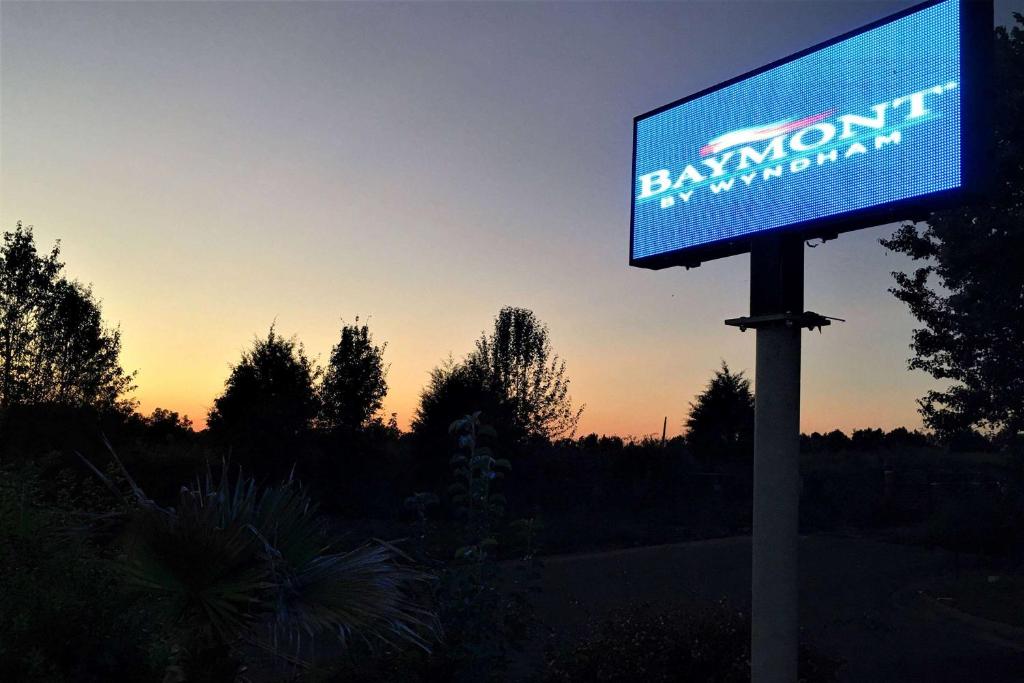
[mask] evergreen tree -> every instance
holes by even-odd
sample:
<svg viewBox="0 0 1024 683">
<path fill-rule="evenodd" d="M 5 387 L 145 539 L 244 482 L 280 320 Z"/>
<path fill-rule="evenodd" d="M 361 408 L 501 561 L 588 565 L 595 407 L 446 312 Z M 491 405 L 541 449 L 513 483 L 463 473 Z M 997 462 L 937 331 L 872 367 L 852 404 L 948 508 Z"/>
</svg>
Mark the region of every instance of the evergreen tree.
<svg viewBox="0 0 1024 683">
<path fill-rule="evenodd" d="M 754 397 L 750 388 L 750 382 L 742 372 L 733 373 L 723 360 L 721 369 L 716 371 L 703 392 L 691 403 L 689 416 L 685 423 L 686 441 L 691 450 L 700 457 L 715 458 L 752 454 L 754 419 Z"/>
</svg>

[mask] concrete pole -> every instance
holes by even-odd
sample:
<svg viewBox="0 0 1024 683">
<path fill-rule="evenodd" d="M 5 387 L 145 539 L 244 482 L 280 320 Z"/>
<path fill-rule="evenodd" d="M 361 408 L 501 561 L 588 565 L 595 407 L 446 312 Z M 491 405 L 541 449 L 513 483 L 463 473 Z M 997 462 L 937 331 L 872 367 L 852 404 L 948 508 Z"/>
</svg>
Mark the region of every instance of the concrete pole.
<svg viewBox="0 0 1024 683">
<path fill-rule="evenodd" d="M 757 328 L 756 332 L 755 435 L 752 548 L 752 683 L 796 683 L 798 654 L 798 581 L 799 431 L 801 333 L 800 325 L 776 324 Z"/>
</svg>

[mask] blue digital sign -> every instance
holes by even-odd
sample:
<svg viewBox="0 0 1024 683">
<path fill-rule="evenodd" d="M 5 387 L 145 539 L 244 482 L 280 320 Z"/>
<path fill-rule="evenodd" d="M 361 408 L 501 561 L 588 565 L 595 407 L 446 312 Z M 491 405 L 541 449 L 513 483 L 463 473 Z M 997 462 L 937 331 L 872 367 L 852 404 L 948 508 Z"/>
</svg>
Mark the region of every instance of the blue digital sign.
<svg viewBox="0 0 1024 683">
<path fill-rule="evenodd" d="M 964 25 L 976 20 L 959 0 L 947 0 L 926 4 L 743 77 L 642 116 L 634 121 L 631 264 L 648 267 L 687 264 L 749 250 L 750 239 L 769 231 L 843 230 L 866 226 L 881 214 L 865 210 L 906 206 L 913 200 L 963 189 L 969 169 L 964 162 L 965 90 L 972 60 L 963 50 Z"/>
</svg>

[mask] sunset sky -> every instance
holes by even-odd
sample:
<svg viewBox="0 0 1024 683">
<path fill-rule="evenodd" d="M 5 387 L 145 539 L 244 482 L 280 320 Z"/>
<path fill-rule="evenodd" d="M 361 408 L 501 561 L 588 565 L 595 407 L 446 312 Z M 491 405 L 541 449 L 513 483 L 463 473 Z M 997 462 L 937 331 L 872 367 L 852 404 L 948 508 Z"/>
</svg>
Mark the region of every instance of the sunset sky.
<svg viewBox="0 0 1024 683">
<path fill-rule="evenodd" d="M 754 334 L 723 326 L 723 319 L 747 314 L 749 258 L 733 257 L 690 270 L 649 271 L 627 267 L 632 117 L 905 7 L 913 2 L 479 3 L 3 3 L 0 9 L 0 227 L 31 224 L 43 249 L 60 239 L 70 275 L 92 284 L 108 320 L 122 329 L 124 366 L 138 371 L 136 395 L 145 413 L 158 406 L 186 413 L 200 424 L 240 352 L 275 321 L 279 332 L 297 335 L 311 355 L 325 361 L 343 320 L 368 317 L 377 341 L 386 341 L 390 391 L 384 407 L 407 426 L 430 370 L 450 354 L 461 358 L 503 305 L 530 307 L 548 324 L 555 349 L 567 360 L 574 400 L 587 405 L 579 431 L 639 435 L 658 432 L 666 415 L 670 434 L 679 433 L 689 403 L 722 360 L 753 375 Z M 890 293 L 891 271 L 911 264 L 877 244 L 892 225 L 855 232 L 806 253 L 807 308 L 849 321 L 804 337 L 802 429 L 920 426 L 915 400 L 933 383 L 927 375 L 905 370 L 914 322 Z M 1021 1 L 995 3 L 997 22 L 1008 23 Z"/>
</svg>

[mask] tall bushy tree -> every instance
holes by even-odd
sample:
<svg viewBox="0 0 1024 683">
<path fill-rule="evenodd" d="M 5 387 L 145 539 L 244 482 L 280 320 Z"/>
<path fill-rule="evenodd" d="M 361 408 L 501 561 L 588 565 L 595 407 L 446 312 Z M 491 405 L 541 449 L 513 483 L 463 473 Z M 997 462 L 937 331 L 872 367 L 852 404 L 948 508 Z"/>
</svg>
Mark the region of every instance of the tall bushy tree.
<svg viewBox="0 0 1024 683">
<path fill-rule="evenodd" d="M 125 397 L 133 388 L 134 373 L 126 373 L 120 365 L 121 342 L 119 330 L 104 326 L 100 306 L 90 289 L 63 276 L 59 242 L 46 256 L 38 253 L 31 227 L 18 222 L 14 231 L 4 233 L 0 256 L 0 405 L 52 403 L 89 406 L 102 410 L 132 407 Z"/>
<path fill-rule="evenodd" d="M 321 388 L 320 420 L 324 427 L 351 432 L 363 428 L 380 409 L 387 390 L 386 376 L 387 370 L 382 357 L 387 344 L 375 345 L 366 323 L 360 325 L 357 316 L 355 323 L 342 325 L 340 341 L 332 349 Z"/>
<path fill-rule="evenodd" d="M 431 371 L 428 383 L 421 393 L 419 403 L 411 425 L 415 434 L 428 430 L 446 434 L 453 419 L 447 419 L 449 415 L 466 414 L 467 411 L 458 412 L 460 407 L 470 404 L 482 405 L 486 403 L 488 408 L 495 409 L 500 399 L 489 391 L 482 376 L 471 367 L 463 363 L 457 363 L 450 356 L 446 361 Z"/>
<path fill-rule="evenodd" d="M 903 224 L 883 245 L 922 264 L 912 273 L 895 272 L 894 295 L 905 303 L 922 326 L 913 332 L 911 369 L 921 369 L 947 384 L 946 389 L 929 391 L 919 402 L 925 424 L 942 436 L 951 436 L 976 426 L 1011 437 L 1024 432 L 1024 275 L 1019 258 L 1024 251 L 1024 83 L 1024 15 L 1014 14 L 1017 25 L 1010 30 L 996 28 L 992 134 L 995 144 L 985 163 L 993 172 L 993 180 L 984 200 L 967 207 L 933 213 L 924 224 Z"/>
<path fill-rule="evenodd" d="M 750 388 L 750 382 L 742 372 L 732 372 L 723 360 L 721 369 L 717 370 L 705 389 L 690 406 L 689 416 L 685 423 L 686 441 L 695 454 L 704 457 L 734 456 L 752 452 L 754 419 L 754 397 Z"/>
<path fill-rule="evenodd" d="M 431 371 L 430 379 L 423 391 L 411 425 L 420 457 L 418 466 L 420 483 L 425 486 L 437 486 L 449 470 L 450 442 L 449 428 L 454 419 L 478 410 L 492 426 L 497 425 L 499 432 L 509 437 L 513 429 L 513 419 L 501 396 L 492 389 L 478 367 L 465 363 L 457 363 L 450 358 Z"/>
<path fill-rule="evenodd" d="M 561 437 L 572 437 L 584 408 L 574 408 L 569 393 L 570 381 L 566 374 L 566 362 L 552 351 L 548 329 L 531 310 L 504 306 L 495 319 L 491 335 L 482 335 L 466 362 L 511 409 L 518 429 L 528 437 L 554 440 Z"/>
<path fill-rule="evenodd" d="M 282 338 L 272 325 L 266 338 L 255 340 L 251 349 L 243 352 L 240 362 L 233 367 L 225 385 L 224 393 L 216 399 L 208 417 L 208 426 L 211 434 L 232 446 L 243 461 L 249 461 L 262 473 L 277 473 L 291 465 L 295 458 L 293 450 L 307 433 L 318 411 L 318 402 L 315 384 L 320 371 L 307 357 L 302 346 L 293 338 Z M 270 463 L 263 461 L 267 455 L 281 461 Z"/>
</svg>

